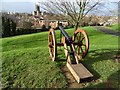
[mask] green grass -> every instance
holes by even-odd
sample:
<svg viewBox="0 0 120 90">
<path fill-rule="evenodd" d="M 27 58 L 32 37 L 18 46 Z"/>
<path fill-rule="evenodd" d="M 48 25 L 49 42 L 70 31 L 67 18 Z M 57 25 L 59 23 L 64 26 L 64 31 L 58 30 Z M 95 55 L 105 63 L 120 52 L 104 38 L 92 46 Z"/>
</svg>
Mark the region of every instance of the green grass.
<svg viewBox="0 0 120 90">
<path fill-rule="evenodd" d="M 60 48 L 58 48 L 58 58 L 56 62 L 51 62 L 49 58 L 49 55 L 47 43 L 47 38 L 48 32 L 44 32 L 40 33 L 18 36 L 7 38 L 3 38 L 2 41 L 3 48 L 2 55 L 3 78 L 2 81 L 3 85 L 5 88 L 12 87 L 17 88 L 17 87 L 38 88 L 64 88 L 68 86 L 67 82 L 65 78 L 60 69 L 63 64 L 64 66 L 66 62 L 65 58 L 64 51 L 60 51 Z M 117 54 L 118 46 L 118 37 L 116 36 L 108 35 L 101 32 L 91 27 L 85 27 L 82 29 L 86 30 L 89 36 L 90 42 L 90 48 L 89 52 L 87 56 L 84 60 L 83 63 L 93 74 L 97 79 L 96 81 L 81 83 L 82 85 L 81 89 L 82 88 L 95 88 L 93 87 L 102 88 L 110 87 L 117 88 L 118 86 L 118 70 L 119 72 L 118 65 L 120 65 L 112 60 L 113 56 Z M 68 29 L 66 30 L 72 37 L 73 33 L 73 29 Z M 56 30 L 56 36 L 58 42 L 59 40 L 59 35 L 60 31 Z"/>
<path fill-rule="evenodd" d="M 59 68 L 58 68 L 56 63 L 54 63 L 50 62 L 48 57 L 48 52 L 44 53 L 44 50 L 48 51 L 45 49 L 43 50 L 39 48 L 32 48 L 34 49 L 30 49 L 14 51 L 3 52 L 3 82 L 5 87 L 16 87 L 16 88 L 20 87 L 25 88 L 23 87 L 34 88 L 40 87 L 38 88 L 53 87 L 65 87 L 66 83 L 65 79 L 62 74 Z"/>
<path fill-rule="evenodd" d="M 3 80 L 2 80 L 4 88 L 10 87 L 14 87 L 14 88 L 18 87 L 22 87 L 37 88 L 37 87 L 42 88 L 59 88 L 66 87 L 67 81 L 66 83 L 65 78 L 62 73 L 56 62 L 51 62 L 49 58 L 49 54 L 47 44 L 47 36 L 48 32 L 44 32 L 44 33 L 33 34 L 29 35 L 18 36 L 10 38 L 5 38 L 1 41 L 3 41 L 3 51 L 2 56 L 3 62 L 2 60 L 3 66 Z"/>
<path fill-rule="evenodd" d="M 109 28 L 116 31 L 120 31 L 120 24 L 114 24 L 108 27 Z"/>
</svg>

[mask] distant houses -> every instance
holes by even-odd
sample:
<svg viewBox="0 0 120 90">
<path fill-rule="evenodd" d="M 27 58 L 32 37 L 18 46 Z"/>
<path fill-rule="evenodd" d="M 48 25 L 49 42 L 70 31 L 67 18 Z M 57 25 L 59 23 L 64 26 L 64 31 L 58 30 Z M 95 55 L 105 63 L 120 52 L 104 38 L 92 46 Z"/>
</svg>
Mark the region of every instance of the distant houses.
<svg viewBox="0 0 120 90">
<path fill-rule="evenodd" d="M 58 27 L 58 23 L 60 20 L 64 27 L 65 27 L 69 25 L 68 21 L 63 19 L 60 19 L 59 15 L 57 15 L 50 13 L 45 12 L 41 12 L 38 4 L 36 4 L 35 7 L 35 12 L 34 10 L 32 15 L 33 15 L 34 22 L 33 23 L 33 27 L 36 28 L 40 28 L 44 27 L 49 28 L 47 27 L 57 28 Z"/>
<path fill-rule="evenodd" d="M 34 17 L 33 27 L 36 28 L 41 28 L 45 26 L 46 28 L 51 27 L 55 29 L 58 27 L 58 22 L 60 21 L 62 23 L 63 27 L 65 27 L 69 25 L 69 22 L 66 20 L 56 20 L 58 19 L 54 20 L 56 19 L 51 20 L 47 18 L 43 19 L 45 18 L 41 17 L 34 16 L 33 19 Z"/>
<path fill-rule="evenodd" d="M 118 22 L 118 17 L 114 16 L 100 16 L 90 15 L 86 17 L 85 16 L 84 23 L 85 23 L 90 26 L 97 26 L 95 25 L 100 26 L 109 26 L 113 24 L 117 24 Z"/>
</svg>

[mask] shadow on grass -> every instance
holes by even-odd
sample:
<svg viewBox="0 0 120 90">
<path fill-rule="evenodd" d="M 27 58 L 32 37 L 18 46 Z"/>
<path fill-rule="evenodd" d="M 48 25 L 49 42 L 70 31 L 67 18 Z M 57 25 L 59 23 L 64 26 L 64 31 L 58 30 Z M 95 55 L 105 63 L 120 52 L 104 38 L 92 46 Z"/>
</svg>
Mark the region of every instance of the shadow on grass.
<svg viewBox="0 0 120 90">
<path fill-rule="evenodd" d="M 94 69 L 92 65 L 97 62 L 99 62 L 107 60 L 113 60 L 114 63 L 113 57 L 115 57 L 113 56 L 119 54 L 118 50 L 102 49 L 97 49 L 99 50 L 95 50 L 89 51 L 89 55 L 87 56 L 86 57 L 83 62 L 82 62 L 85 67 L 94 75 L 94 78 L 93 79 L 95 80 L 100 78 L 101 76 L 99 74 L 99 72 L 98 72 Z"/>
<path fill-rule="evenodd" d="M 109 76 L 106 81 L 93 86 L 89 86 L 83 89 L 80 90 L 108 90 L 106 89 L 111 90 L 119 90 L 120 86 L 120 70 L 118 70 L 118 71 Z"/>
</svg>

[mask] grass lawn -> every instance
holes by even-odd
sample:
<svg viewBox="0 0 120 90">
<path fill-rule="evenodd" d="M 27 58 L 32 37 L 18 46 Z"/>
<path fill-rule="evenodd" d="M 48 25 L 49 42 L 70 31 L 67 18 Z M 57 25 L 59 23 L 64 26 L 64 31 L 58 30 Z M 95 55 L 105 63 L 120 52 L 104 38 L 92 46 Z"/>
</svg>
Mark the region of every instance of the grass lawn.
<svg viewBox="0 0 120 90">
<path fill-rule="evenodd" d="M 3 73 L 2 78 L 3 87 L 8 88 L 12 87 L 13 88 L 23 87 L 30 88 L 65 88 L 69 85 L 68 84 L 65 78 L 60 69 L 61 66 L 66 64 L 65 56 L 64 54 L 64 50 L 60 51 L 60 48 L 58 48 L 58 60 L 55 62 L 51 62 L 49 58 L 48 46 L 47 38 L 48 32 L 44 32 L 40 33 L 18 36 L 7 38 L 3 38 L 2 41 L 3 48 L 2 55 L 2 69 Z M 83 86 L 79 88 L 109 88 L 107 87 L 113 88 L 117 88 L 118 86 L 118 75 L 119 69 L 118 67 L 119 63 L 113 62 L 112 57 L 117 54 L 118 48 L 118 37 L 116 36 L 108 35 L 101 32 L 91 27 L 84 27 L 84 28 L 87 32 L 89 36 L 90 42 L 90 48 L 89 53 L 85 59 L 84 59 L 83 63 L 92 73 L 96 78 L 97 76 L 97 80 L 91 82 L 81 83 L 82 85 Z M 68 29 L 66 30 L 72 37 L 73 33 L 73 29 Z M 56 36 L 58 42 L 59 40 L 59 31 L 56 31 Z M 64 59 L 60 61 L 59 62 L 60 59 Z"/>
<path fill-rule="evenodd" d="M 120 24 L 114 24 L 108 27 L 106 27 L 116 31 L 120 31 Z"/>
</svg>

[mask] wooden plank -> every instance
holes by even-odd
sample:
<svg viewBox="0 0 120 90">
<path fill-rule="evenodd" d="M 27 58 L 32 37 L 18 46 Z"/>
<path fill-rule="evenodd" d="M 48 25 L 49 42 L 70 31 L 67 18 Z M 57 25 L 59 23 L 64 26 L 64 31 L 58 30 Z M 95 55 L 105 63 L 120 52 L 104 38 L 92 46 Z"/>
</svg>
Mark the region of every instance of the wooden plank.
<svg viewBox="0 0 120 90">
<path fill-rule="evenodd" d="M 93 77 L 93 76 L 81 63 L 77 64 L 71 64 L 67 63 L 67 66 L 70 71 L 78 83 L 80 83 L 80 80 L 83 79 Z"/>
<path fill-rule="evenodd" d="M 84 78 L 92 77 L 93 76 L 80 62 L 79 64 L 75 64 L 71 65 L 72 67 L 77 73 L 80 77 L 81 79 Z"/>
<path fill-rule="evenodd" d="M 68 62 L 67 65 L 67 66 L 70 71 L 78 83 L 80 83 L 80 78 L 76 72 L 74 70 Z"/>
</svg>

